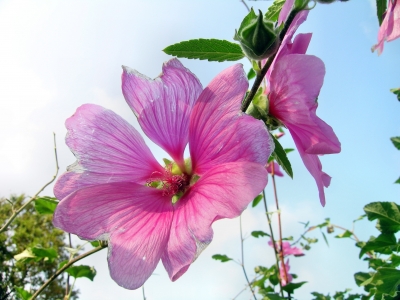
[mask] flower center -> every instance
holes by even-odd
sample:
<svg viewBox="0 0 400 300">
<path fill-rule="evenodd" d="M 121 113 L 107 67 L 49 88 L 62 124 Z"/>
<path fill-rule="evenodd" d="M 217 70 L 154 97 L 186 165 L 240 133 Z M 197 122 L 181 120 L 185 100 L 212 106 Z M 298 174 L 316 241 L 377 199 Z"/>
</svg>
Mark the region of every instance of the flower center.
<svg viewBox="0 0 400 300">
<path fill-rule="evenodd" d="M 186 192 L 190 185 L 194 183 L 193 180 L 196 177 L 197 182 L 198 177 L 191 174 L 187 174 L 185 169 L 185 172 L 183 172 L 178 168 L 178 172 L 176 166 L 174 163 L 169 162 L 162 172 L 154 172 L 151 177 L 151 178 L 147 180 L 146 185 L 150 187 L 156 188 L 162 190 L 162 196 L 171 196 L 172 203 L 176 203 L 184 194 Z"/>
</svg>

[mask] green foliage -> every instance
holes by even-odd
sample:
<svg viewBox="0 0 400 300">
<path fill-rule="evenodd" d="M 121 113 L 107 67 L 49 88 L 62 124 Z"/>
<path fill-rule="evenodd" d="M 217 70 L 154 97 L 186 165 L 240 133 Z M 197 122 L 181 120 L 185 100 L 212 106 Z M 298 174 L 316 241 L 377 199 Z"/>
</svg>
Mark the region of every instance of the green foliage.
<svg viewBox="0 0 400 300">
<path fill-rule="evenodd" d="M 274 152 L 271 154 L 278 163 L 292 179 L 293 177 L 293 173 L 290 162 L 288 159 L 285 151 L 277 139 L 272 135 L 271 135 L 274 141 L 275 147 Z"/>
<path fill-rule="evenodd" d="M 250 80 L 256 77 L 256 73 L 252 67 L 247 74 L 247 79 Z"/>
<path fill-rule="evenodd" d="M 394 146 L 399 150 L 400 150 L 400 137 L 392 137 L 391 140 Z"/>
<path fill-rule="evenodd" d="M 66 271 L 69 275 L 75 278 L 80 278 L 84 277 L 90 279 L 92 282 L 96 274 L 96 270 L 92 267 L 85 265 L 81 265 L 79 266 L 75 266 L 69 267 Z"/>
<path fill-rule="evenodd" d="M 266 236 L 270 237 L 270 234 L 266 233 L 262 231 L 254 231 L 250 234 L 254 237 L 257 238 Z"/>
<path fill-rule="evenodd" d="M 259 195 L 253 200 L 252 205 L 252 207 L 254 207 L 258 205 L 261 201 L 263 199 L 263 195 Z"/>
<path fill-rule="evenodd" d="M 400 88 L 397 88 L 389 90 L 396 95 L 399 102 L 400 100 Z"/>
<path fill-rule="evenodd" d="M 40 214 L 54 214 L 54 212 L 57 206 L 59 201 L 55 198 L 51 197 L 42 197 L 35 200 L 35 207 L 36 211 Z"/>
<path fill-rule="evenodd" d="M 212 256 L 213 259 L 218 260 L 224 263 L 225 262 L 231 261 L 232 259 L 225 255 L 217 254 L 216 254 Z"/>
<path fill-rule="evenodd" d="M 365 213 L 366 211 L 367 216 L 370 221 L 377 219 L 378 220 L 376 228 L 383 233 L 397 233 L 400 229 L 400 206 L 393 202 L 375 202 L 368 204 L 364 208 Z"/>
<path fill-rule="evenodd" d="M 12 290 L 11 299 L 17 298 L 15 287 L 21 287 L 29 292 L 38 288 L 52 275 L 57 271 L 58 267 L 56 256 L 61 260 L 66 260 L 69 256 L 64 247 L 66 246 L 65 239 L 66 237 L 64 232 L 54 227 L 52 223 L 52 214 L 39 215 L 33 204 L 27 206 L 25 210 L 19 214 L 11 224 L 8 230 L 0 235 L 0 273 L 9 291 Z M 42 298 L 51 300 L 63 299 L 65 291 L 66 276 L 61 275 L 48 286 L 42 293 Z M 19 208 L 25 201 L 25 195 L 19 196 L 10 196 L 10 203 L 4 199 L 0 199 L 0 223 L 4 224 L 5 220 L 11 216 L 13 209 Z M 39 257 L 38 261 L 35 259 L 29 259 L 15 262 L 14 256 L 22 253 L 28 249 L 33 257 Z M 76 298 L 77 291 L 73 291 L 71 300 Z"/>
<path fill-rule="evenodd" d="M 347 230 L 346 231 L 342 233 L 335 236 L 335 238 L 348 238 L 352 236 L 353 235 L 351 231 Z"/>
<path fill-rule="evenodd" d="M 225 61 L 236 61 L 245 58 L 241 48 L 238 44 L 230 42 L 225 40 L 211 39 L 192 39 L 194 40 L 185 41 L 175 44 L 166 47 L 163 51 L 167 54 L 182 58 L 206 60 L 211 61 L 216 61 L 220 62 Z"/>
<path fill-rule="evenodd" d="M 379 25 L 381 25 L 383 20 L 383 16 L 387 8 L 387 0 L 376 0 L 377 12 L 377 14 Z"/>
<path fill-rule="evenodd" d="M 293 294 L 295 289 L 298 289 L 299 288 L 306 283 L 308 282 L 303 282 L 295 283 L 291 282 L 282 287 L 283 290 L 291 294 Z"/>
<path fill-rule="evenodd" d="M 366 253 L 372 251 L 383 254 L 391 254 L 393 250 L 400 246 L 399 245 L 396 240 L 394 234 L 382 233 L 382 234 L 377 237 L 378 238 L 372 237 L 371 237 L 369 241 L 362 247 L 360 254 L 360 258 Z"/>
<path fill-rule="evenodd" d="M 338 300 L 347 300 L 362 299 L 362 296 L 364 295 L 356 294 L 349 294 L 347 293 L 351 290 L 349 289 L 344 290 L 346 291 L 340 292 L 336 292 L 333 296 L 320 294 L 321 293 L 313 292 L 311 294 L 316 297 L 311 300 L 314 300 Z"/>
<path fill-rule="evenodd" d="M 32 293 L 28 292 L 29 291 L 23 290 L 25 289 L 21 287 L 17 287 L 15 288 L 17 296 L 21 299 L 24 300 L 28 300 L 32 297 Z"/>
<path fill-rule="evenodd" d="M 58 257 L 56 250 L 51 248 L 33 247 L 25 249 L 22 253 L 15 255 L 14 256 L 15 260 L 21 262 L 28 262 L 33 261 L 37 262 L 43 259 L 43 260 L 47 261 L 48 260 L 51 262 Z"/>
<path fill-rule="evenodd" d="M 271 21 L 275 22 L 278 20 L 279 14 L 285 2 L 285 0 L 275 0 L 272 5 L 268 8 L 268 10 L 265 14 L 265 18 Z"/>
</svg>

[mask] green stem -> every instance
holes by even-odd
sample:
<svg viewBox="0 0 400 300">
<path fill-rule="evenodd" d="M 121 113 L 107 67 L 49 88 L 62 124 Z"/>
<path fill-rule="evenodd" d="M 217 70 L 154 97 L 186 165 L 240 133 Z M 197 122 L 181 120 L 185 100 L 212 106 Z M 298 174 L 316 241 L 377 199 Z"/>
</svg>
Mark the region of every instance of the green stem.
<svg viewBox="0 0 400 300">
<path fill-rule="evenodd" d="M 37 296 L 54 280 L 62 273 L 72 265 L 76 262 L 107 247 L 107 243 L 105 243 L 73 259 L 68 262 L 49 278 L 39 289 L 35 292 L 30 300 L 36 299 Z"/>
</svg>

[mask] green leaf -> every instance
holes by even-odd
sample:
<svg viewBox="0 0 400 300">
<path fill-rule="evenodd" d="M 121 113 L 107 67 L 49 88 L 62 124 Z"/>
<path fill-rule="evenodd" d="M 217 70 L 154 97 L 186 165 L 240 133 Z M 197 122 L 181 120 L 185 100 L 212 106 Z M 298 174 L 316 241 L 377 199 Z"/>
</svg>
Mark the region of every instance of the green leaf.
<svg viewBox="0 0 400 300">
<path fill-rule="evenodd" d="M 31 248 L 27 248 L 29 249 L 26 249 L 22 252 L 14 256 L 14 259 L 17 261 L 22 261 L 20 262 L 27 261 L 31 261 L 33 257 L 34 258 L 36 257 L 32 252 Z"/>
<path fill-rule="evenodd" d="M 256 77 L 256 73 L 252 67 L 247 74 L 247 79 L 250 80 Z"/>
<path fill-rule="evenodd" d="M 400 88 L 396 88 L 389 90 L 396 95 L 399 102 L 400 100 Z"/>
<path fill-rule="evenodd" d="M 222 262 L 227 262 L 231 260 L 233 260 L 225 255 L 216 254 L 212 256 L 213 259 L 218 260 Z"/>
<path fill-rule="evenodd" d="M 58 257 L 57 251 L 55 249 L 51 248 L 33 247 L 31 249 L 33 254 L 37 257 L 39 258 L 43 258 L 44 260 L 48 260 L 52 261 Z"/>
<path fill-rule="evenodd" d="M 299 288 L 306 283 L 308 282 L 303 282 L 295 283 L 291 282 L 282 287 L 283 290 L 289 293 L 293 294 L 295 289 L 298 289 Z"/>
<path fill-rule="evenodd" d="M 293 174 L 290 162 L 287 157 L 286 153 L 281 145 L 277 139 L 272 135 L 271 135 L 273 139 L 275 146 L 274 153 L 273 151 L 272 155 L 279 165 L 283 166 L 282 167 L 288 175 L 292 178 L 293 178 Z"/>
<path fill-rule="evenodd" d="M 400 230 L 400 206 L 393 202 L 374 202 L 367 204 L 364 208 L 365 213 L 366 211 L 367 216 L 370 221 L 378 219 L 377 228 L 383 233 L 394 233 Z"/>
<path fill-rule="evenodd" d="M 335 238 L 348 238 L 352 236 L 352 232 L 348 230 L 346 230 L 346 231 L 340 234 L 335 236 Z"/>
<path fill-rule="evenodd" d="M 268 293 L 264 296 L 263 300 L 285 300 L 288 298 L 282 298 L 279 294 L 275 293 Z"/>
<path fill-rule="evenodd" d="M 397 246 L 397 242 L 394 234 L 382 233 L 377 238 L 371 237 L 371 238 L 362 248 L 360 254 L 360 258 L 366 253 L 372 251 L 384 254 L 391 254 L 392 252 L 392 248 Z"/>
<path fill-rule="evenodd" d="M 269 7 L 267 12 L 265 14 L 265 18 L 266 18 L 271 21 L 275 22 L 278 20 L 279 14 L 285 2 L 285 0 L 275 0 L 273 4 Z"/>
<path fill-rule="evenodd" d="M 395 268 L 391 268 L 381 267 L 383 268 L 379 268 L 375 274 L 372 279 L 371 284 L 375 285 L 377 291 L 382 293 L 383 294 L 388 294 L 393 297 L 396 296 L 397 292 L 397 288 L 400 284 L 400 270 L 394 269 Z"/>
<path fill-rule="evenodd" d="M 395 267 L 393 268 L 400 266 L 400 256 L 396 255 L 397 254 L 393 254 L 390 256 L 391 266 L 391 267 Z"/>
<path fill-rule="evenodd" d="M 322 234 L 325 242 L 329 248 L 329 244 L 325 234 L 322 230 L 321 232 Z"/>
<path fill-rule="evenodd" d="M 359 272 L 354 274 L 354 278 L 357 285 L 358 286 L 363 286 L 365 291 L 369 292 L 369 290 L 374 286 L 370 284 L 365 284 L 367 283 L 371 280 L 372 276 L 376 273 L 371 273 Z"/>
<path fill-rule="evenodd" d="M 85 277 L 93 281 L 94 278 L 96 274 L 96 269 L 95 271 L 94 267 L 90 267 L 86 265 L 82 265 L 78 266 L 73 266 L 67 269 L 66 272 L 71 276 L 75 278 L 78 278 Z"/>
<path fill-rule="evenodd" d="M 286 154 L 287 154 L 294 151 L 294 149 L 292 148 L 285 148 L 284 150 Z"/>
<path fill-rule="evenodd" d="M 315 298 L 311 300 L 331 300 L 331 296 L 330 298 L 329 294 L 326 296 L 320 293 L 316 292 L 314 292 L 310 293 L 314 296 L 315 296 Z"/>
<path fill-rule="evenodd" d="M 202 60 L 206 59 L 209 61 L 216 61 L 220 62 L 225 61 L 236 61 L 242 59 L 244 55 L 241 48 L 238 44 L 230 42 L 225 40 L 211 39 L 192 39 L 194 40 L 185 41 L 175 44 L 166 47 L 163 51 L 167 54 L 183 58 L 194 59 L 198 59 Z"/>
<path fill-rule="evenodd" d="M 263 198 L 263 195 L 259 195 L 253 200 L 252 205 L 252 207 L 254 207 L 258 205 Z"/>
<path fill-rule="evenodd" d="M 100 242 L 98 241 L 93 241 L 89 243 L 94 247 L 96 247 L 100 246 Z"/>
<path fill-rule="evenodd" d="M 387 0 L 376 0 L 377 12 L 378 22 L 379 20 L 379 25 L 381 25 L 383 20 L 383 16 L 387 8 Z"/>
<path fill-rule="evenodd" d="M 394 146 L 399 150 L 400 150 L 400 137 L 392 137 L 391 140 Z"/>
<path fill-rule="evenodd" d="M 269 234 L 262 231 L 254 231 L 250 234 L 254 237 L 257 238 L 266 236 L 270 237 L 270 235 Z"/>
<path fill-rule="evenodd" d="M 19 298 L 21 298 L 23 300 L 27 300 L 31 299 L 32 295 L 31 293 L 23 289 L 25 288 L 21 287 L 15 287 L 15 289 Z M 7 298 L 6 296 L 5 300 Z"/>
<path fill-rule="evenodd" d="M 394 183 L 399 184 L 400 184 L 400 176 L 399 179 L 394 182 Z"/>
<path fill-rule="evenodd" d="M 53 214 L 57 206 L 59 201 L 56 200 L 56 198 L 50 197 L 42 197 L 35 200 L 35 207 L 36 211 L 40 214 Z"/>
<path fill-rule="evenodd" d="M 354 220 L 353 219 L 353 223 L 354 223 L 363 219 L 367 216 L 365 215 L 361 215 L 361 216 Z"/>
<path fill-rule="evenodd" d="M 58 266 L 58 269 L 62 268 L 64 265 L 68 263 L 68 260 L 64 260 L 60 262 Z"/>
</svg>

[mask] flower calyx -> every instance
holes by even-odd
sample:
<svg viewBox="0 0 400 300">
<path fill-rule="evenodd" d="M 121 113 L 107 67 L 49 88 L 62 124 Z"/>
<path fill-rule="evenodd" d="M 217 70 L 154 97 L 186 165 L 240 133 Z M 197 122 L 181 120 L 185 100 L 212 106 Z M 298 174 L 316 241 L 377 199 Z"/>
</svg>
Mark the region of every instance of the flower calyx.
<svg viewBox="0 0 400 300">
<path fill-rule="evenodd" d="M 235 31 L 234 39 L 240 42 L 241 47 L 246 56 L 251 59 L 260 61 L 273 55 L 278 50 L 279 44 L 279 35 L 274 23 L 266 19 L 260 10 L 258 17 L 252 8 L 248 15 L 243 20 L 238 30 Z"/>
</svg>

